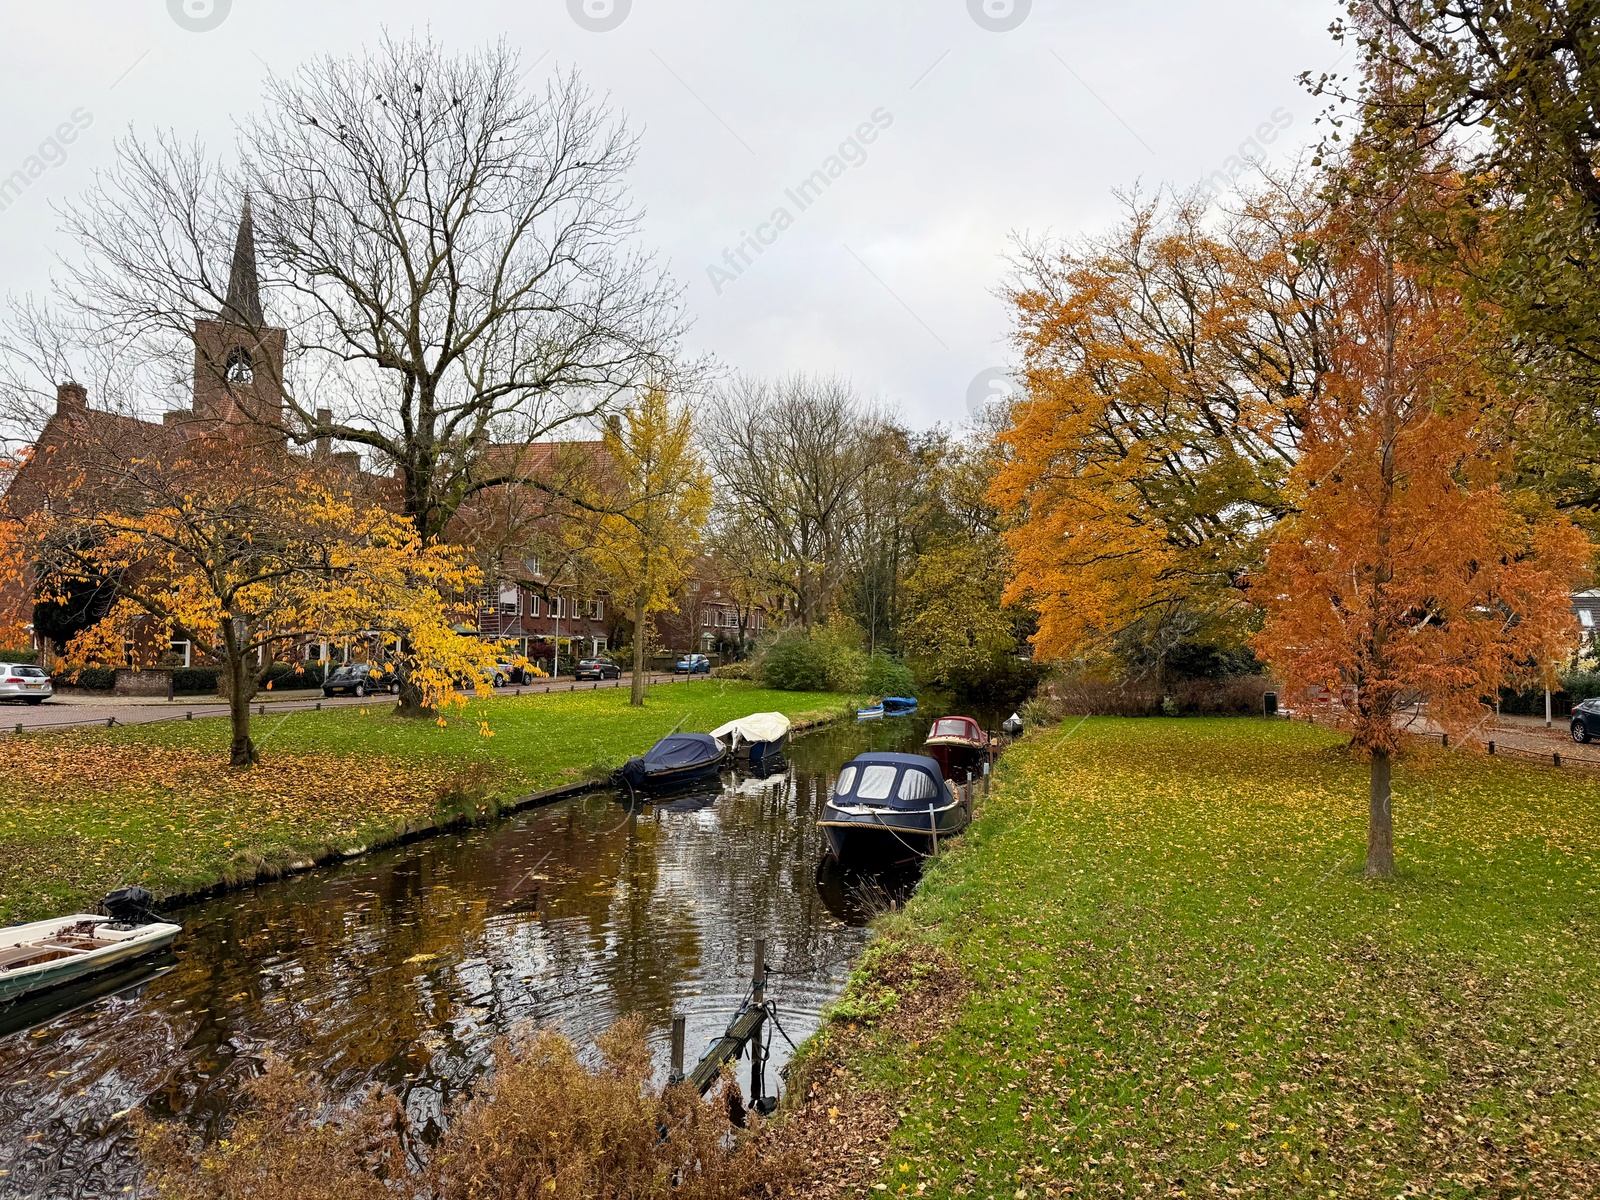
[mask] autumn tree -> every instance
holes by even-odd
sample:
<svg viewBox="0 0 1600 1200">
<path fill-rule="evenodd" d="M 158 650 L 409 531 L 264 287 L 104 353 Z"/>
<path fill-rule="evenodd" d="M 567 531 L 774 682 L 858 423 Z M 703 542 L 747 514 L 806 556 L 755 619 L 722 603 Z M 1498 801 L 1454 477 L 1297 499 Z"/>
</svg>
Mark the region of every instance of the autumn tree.
<svg viewBox="0 0 1600 1200">
<path fill-rule="evenodd" d="M 1495 399 L 1481 361 L 1485 335 L 1467 315 L 1458 292 L 1424 276 L 1397 253 L 1391 198 L 1371 193 L 1347 197 L 1322 240 L 1338 283 L 1331 307 L 1327 369 L 1320 388 L 1300 406 L 1301 447 L 1284 495 L 1293 512 L 1276 527 L 1264 570 L 1250 588 L 1266 612 L 1266 626 L 1254 643 L 1297 697 L 1322 688 L 1339 700 L 1334 710 L 1371 763 L 1366 874 L 1383 878 L 1394 875 L 1390 764 L 1401 738 L 1399 710 L 1421 696 L 1432 719 L 1456 732 L 1480 719 L 1502 686 L 1533 681 L 1576 645 L 1569 594 L 1584 576 L 1589 544 L 1580 531 L 1534 496 L 1507 486 L 1510 450 L 1486 416 Z"/>
<path fill-rule="evenodd" d="M 647 622 L 651 614 L 670 609 L 694 562 L 711 504 L 711 480 L 694 443 L 691 417 L 687 407 L 675 406 L 663 390 L 650 389 L 619 418 L 608 423 L 603 442 L 603 465 L 596 472 L 596 491 L 589 521 L 572 523 L 569 536 L 576 539 L 612 595 L 629 606 L 634 622 L 631 705 L 643 706 L 647 673 Z"/>
<path fill-rule="evenodd" d="M 260 760 L 250 734 L 250 703 L 277 653 L 302 641 L 379 630 L 403 674 L 431 705 L 452 698 L 457 677 L 477 678 L 494 659 L 493 647 L 452 630 L 450 598 L 461 596 L 477 579 L 456 550 L 423 541 L 407 518 L 331 488 L 279 445 L 239 439 L 239 429 L 179 430 L 124 421 L 84 410 L 70 452 L 28 481 L 17 502 L 41 600 L 54 603 L 99 580 L 113 580 L 116 598 L 103 617 L 68 642 L 67 660 L 80 665 L 122 662 L 129 641 L 137 663 L 181 638 L 221 665 L 226 676 L 232 728 L 230 765 L 247 768 Z"/>
<path fill-rule="evenodd" d="M 1222 640 L 1245 637 L 1249 618 L 1243 583 L 1259 561 L 1269 529 L 1288 511 L 1281 489 L 1298 456 L 1300 406 L 1316 395 L 1325 365 L 1322 319 L 1328 285 L 1325 262 L 1309 253 L 1321 204 L 1309 179 L 1265 182 L 1237 213 L 1212 216 L 1198 199 L 1129 199 L 1129 216 L 1114 234 L 1075 246 L 1023 244 L 1010 287 L 1024 392 L 1012 405 L 996 443 L 1001 459 L 989 495 L 1005 516 L 1012 572 L 1006 602 L 1031 604 L 1040 614 L 1035 646 L 1042 656 L 1072 660 L 1114 655 L 1120 643 L 1177 645 L 1203 627 Z"/>
</svg>

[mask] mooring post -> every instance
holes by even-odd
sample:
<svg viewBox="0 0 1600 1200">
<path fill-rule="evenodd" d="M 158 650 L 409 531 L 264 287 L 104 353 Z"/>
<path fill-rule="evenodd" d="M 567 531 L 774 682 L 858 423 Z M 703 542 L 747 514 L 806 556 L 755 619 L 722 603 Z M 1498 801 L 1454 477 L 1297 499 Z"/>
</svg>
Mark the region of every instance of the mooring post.
<svg viewBox="0 0 1600 1200">
<path fill-rule="evenodd" d="M 753 1108 L 764 1096 L 764 1064 L 761 1024 L 755 1027 L 749 1042 L 751 1053 L 750 1086 L 750 1103 Z M 761 1007 L 765 1002 L 765 984 L 766 970 L 765 953 L 766 943 L 764 938 L 756 938 L 754 949 L 754 967 L 752 979 L 752 1007 Z"/>
<path fill-rule="evenodd" d="M 675 1016 L 672 1021 L 671 1036 L 671 1065 L 668 1084 L 675 1085 L 680 1084 L 685 1080 L 684 1065 L 686 1034 L 686 1016 Z"/>
<path fill-rule="evenodd" d="M 934 804 L 930 802 L 929 808 L 930 826 L 931 850 L 932 856 L 937 857 L 938 853 L 937 820 Z"/>
<path fill-rule="evenodd" d="M 1495 744 L 1492 740 L 1487 743 L 1487 751 L 1489 756 L 1495 756 Z"/>
</svg>

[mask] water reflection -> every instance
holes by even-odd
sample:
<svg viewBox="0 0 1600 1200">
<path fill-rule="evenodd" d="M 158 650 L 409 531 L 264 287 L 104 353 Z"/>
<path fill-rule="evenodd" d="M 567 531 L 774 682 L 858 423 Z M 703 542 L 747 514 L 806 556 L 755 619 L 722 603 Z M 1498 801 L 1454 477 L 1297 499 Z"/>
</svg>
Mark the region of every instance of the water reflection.
<svg viewBox="0 0 1600 1200">
<path fill-rule="evenodd" d="M 180 1119 L 214 1135 L 239 1087 L 269 1051 L 324 1077 L 337 1097 L 380 1083 L 400 1095 L 416 1137 L 436 1136 L 447 1109 L 483 1068 L 493 1041 L 521 1021 L 557 1025 L 583 1045 L 624 1013 L 640 1012 L 655 1032 L 658 1067 L 665 1074 L 670 1017 L 687 1013 L 690 1059 L 719 1034 L 747 988 L 755 937 L 766 937 L 784 1027 L 797 1041 L 814 1029 L 819 1010 L 841 987 L 872 915 L 907 895 L 915 879 L 866 880 L 818 870 L 825 846 L 815 822 L 839 765 L 863 750 L 919 745 L 928 721 L 911 718 L 828 729 L 793 741 L 785 772 L 764 780 L 730 778 L 723 790 L 650 806 L 599 793 L 519 816 L 489 829 L 449 835 L 187 908 L 175 957 L 148 974 L 97 981 L 89 994 L 53 997 L 49 1020 L 42 1009 L 1 1015 L 21 1031 L 0 1031 L 0 1196 L 119 1196 L 139 1179 L 126 1114 L 142 1105 L 155 1119 Z M 781 1067 L 789 1048 L 778 1039 L 771 1068 Z"/>
</svg>

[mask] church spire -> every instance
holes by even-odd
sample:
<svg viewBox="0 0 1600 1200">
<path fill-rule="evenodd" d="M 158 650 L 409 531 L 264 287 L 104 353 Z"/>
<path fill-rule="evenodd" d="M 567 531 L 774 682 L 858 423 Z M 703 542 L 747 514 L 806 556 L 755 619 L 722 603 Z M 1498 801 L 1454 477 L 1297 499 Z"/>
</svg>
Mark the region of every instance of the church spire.
<svg viewBox="0 0 1600 1200">
<path fill-rule="evenodd" d="M 261 306 L 251 207 L 248 194 L 245 199 L 237 234 L 230 275 L 227 300 L 221 315 L 223 319 L 254 329 L 260 329 L 265 323 Z"/>
</svg>

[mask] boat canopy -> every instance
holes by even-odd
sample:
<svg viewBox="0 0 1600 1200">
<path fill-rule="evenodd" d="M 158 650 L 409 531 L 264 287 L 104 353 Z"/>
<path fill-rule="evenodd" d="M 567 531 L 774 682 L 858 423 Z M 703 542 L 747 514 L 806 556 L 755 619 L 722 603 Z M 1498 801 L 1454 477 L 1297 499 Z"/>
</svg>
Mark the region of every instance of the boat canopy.
<svg viewBox="0 0 1600 1200">
<path fill-rule="evenodd" d="M 840 805 L 859 803 L 878 806 L 926 810 L 930 804 L 944 804 L 950 797 L 939 763 L 927 756 L 877 752 L 860 754 L 841 770 L 834 791 L 833 803 Z"/>
<path fill-rule="evenodd" d="M 769 712 L 753 714 L 727 723 L 713 731 L 710 736 L 734 749 L 746 744 L 772 743 L 782 740 L 791 730 L 791 720 L 781 713 Z"/>
<path fill-rule="evenodd" d="M 927 740 L 928 744 L 947 739 L 965 742 L 981 746 L 987 742 L 987 736 L 973 718 L 958 716 L 940 718 L 932 724 Z"/>
<path fill-rule="evenodd" d="M 660 740 L 644 756 L 629 760 L 622 769 L 623 776 L 636 787 L 653 778 L 691 772 L 696 768 L 707 767 L 721 759 L 726 751 L 711 735 L 698 733 L 682 733 L 670 735 Z"/>
</svg>

